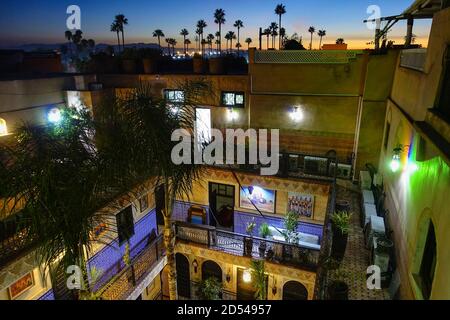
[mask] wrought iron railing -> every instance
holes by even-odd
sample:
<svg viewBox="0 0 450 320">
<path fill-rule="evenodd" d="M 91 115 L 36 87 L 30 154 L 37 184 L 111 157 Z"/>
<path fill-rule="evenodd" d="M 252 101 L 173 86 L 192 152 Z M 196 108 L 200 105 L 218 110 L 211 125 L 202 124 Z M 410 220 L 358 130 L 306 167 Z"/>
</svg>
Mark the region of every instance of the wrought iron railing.
<svg viewBox="0 0 450 320">
<path fill-rule="evenodd" d="M 7 264 L 9 262 L 20 257 L 28 252 L 34 247 L 35 243 L 34 239 L 29 236 L 28 229 L 24 228 L 0 239 L 0 267 Z"/>
<path fill-rule="evenodd" d="M 181 300 L 203 300 L 206 298 L 202 295 L 201 291 L 201 287 L 202 283 L 197 281 L 190 281 L 186 279 L 180 279 L 176 281 L 178 281 L 179 284 L 181 280 L 183 285 L 189 285 L 190 287 L 190 297 L 187 297 L 179 296 L 180 301 Z M 237 296 L 236 292 L 233 292 L 228 290 L 222 289 L 219 296 L 220 300 L 237 300 Z"/>
<path fill-rule="evenodd" d="M 321 245 L 321 249 L 316 276 L 315 288 L 314 297 L 315 300 L 325 300 L 325 294 L 326 286 L 328 279 L 328 271 L 326 268 L 326 262 L 329 258 L 331 253 L 332 233 L 331 226 L 331 215 L 335 212 L 336 202 L 336 195 L 337 189 L 336 182 L 333 182 L 331 190 L 331 194 L 329 198 L 325 220 Z"/>
<path fill-rule="evenodd" d="M 314 248 L 296 244 L 248 236 L 240 234 L 219 230 L 213 227 L 209 226 L 191 224 L 177 221 L 175 224 L 175 232 L 178 240 L 204 245 L 211 249 L 238 256 L 246 256 L 256 258 L 262 258 L 272 262 L 289 265 L 312 271 L 316 270 L 319 258 L 320 249 Z"/>
<path fill-rule="evenodd" d="M 401 53 L 400 62 L 400 66 L 403 67 L 419 71 L 424 71 L 424 68 L 427 55 L 427 49 L 423 48 L 418 48 L 420 49 L 407 49 L 402 51 Z"/>
<path fill-rule="evenodd" d="M 338 64 L 347 63 L 352 60 L 356 59 L 357 55 L 364 53 L 360 50 L 312 50 L 314 51 L 306 50 L 296 50 L 274 51 L 259 50 L 255 52 L 255 63 L 265 63 L 288 64 Z"/>
<path fill-rule="evenodd" d="M 92 292 L 96 292 L 99 297 L 106 300 L 121 300 L 126 299 L 148 274 L 152 271 L 154 267 L 164 256 L 164 244 L 162 234 L 149 243 L 137 254 L 132 259 L 131 264 L 122 268 L 116 275 L 109 279 L 109 281 L 98 289 L 96 285 L 92 288 Z M 139 247 L 144 241 L 148 241 L 148 237 L 147 237 L 134 247 Z M 107 272 L 108 275 L 112 273 Z"/>
<path fill-rule="evenodd" d="M 342 164 L 337 161 L 336 155 L 324 156 L 313 155 L 304 153 L 286 152 L 279 152 L 279 168 L 277 176 L 287 178 L 316 179 L 332 181 L 337 177 L 347 179 L 351 179 L 352 165 L 347 165 L 347 172 L 342 172 Z M 214 167 L 224 168 L 233 170 L 258 174 L 260 173 L 260 169 L 265 166 L 258 164 L 239 164 L 225 165 L 214 165 Z M 236 158 L 234 163 L 238 163 Z M 246 155 L 246 159 L 248 159 L 248 155 Z"/>
</svg>

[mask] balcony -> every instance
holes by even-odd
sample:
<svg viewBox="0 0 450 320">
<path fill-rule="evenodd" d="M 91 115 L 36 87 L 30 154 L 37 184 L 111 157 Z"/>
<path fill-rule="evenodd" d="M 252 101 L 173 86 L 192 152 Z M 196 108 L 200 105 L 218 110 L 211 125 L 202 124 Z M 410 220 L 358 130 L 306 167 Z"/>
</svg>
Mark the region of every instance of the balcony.
<svg viewBox="0 0 450 320">
<path fill-rule="evenodd" d="M 427 49 L 421 48 L 417 49 L 410 49 L 404 50 L 401 52 L 400 63 L 400 67 L 411 69 L 418 71 L 423 72 L 424 70 L 427 54 Z"/>
<path fill-rule="evenodd" d="M 238 256 L 246 256 L 252 258 L 264 258 L 268 261 L 281 264 L 295 267 L 310 271 L 316 271 L 319 259 L 320 249 L 279 241 L 265 239 L 257 237 L 252 237 L 236 233 L 220 230 L 210 226 L 192 224 L 181 222 L 175 222 L 175 232 L 178 241 L 184 241 L 188 243 L 200 245 L 204 246 L 210 249 Z M 265 246 L 265 250 L 261 249 Z"/>
<path fill-rule="evenodd" d="M 131 264 L 126 266 L 121 259 L 108 270 L 105 271 L 97 282 L 91 286 L 91 291 L 96 293 L 97 296 L 104 300 L 127 300 L 133 293 L 144 281 L 156 267 L 165 258 L 165 253 L 162 235 L 151 241 L 149 237 L 146 237 L 130 250 Z"/>
<path fill-rule="evenodd" d="M 351 179 L 352 175 L 352 165 L 348 164 L 339 163 L 334 155 L 325 156 L 302 153 L 286 152 L 280 152 L 279 157 L 279 168 L 277 176 L 283 178 L 309 179 L 316 180 L 323 180 L 331 182 L 336 178 Z M 237 171 L 260 174 L 260 169 L 265 166 L 259 164 L 246 164 L 220 165 L 216 164 L 214 167 L 226 169 L 231 169 Z M 249 159 L 247 152 L 246 154 L 246 159 Z M 237 164 L 237 159 L 233 162 Z"/>
</svg>

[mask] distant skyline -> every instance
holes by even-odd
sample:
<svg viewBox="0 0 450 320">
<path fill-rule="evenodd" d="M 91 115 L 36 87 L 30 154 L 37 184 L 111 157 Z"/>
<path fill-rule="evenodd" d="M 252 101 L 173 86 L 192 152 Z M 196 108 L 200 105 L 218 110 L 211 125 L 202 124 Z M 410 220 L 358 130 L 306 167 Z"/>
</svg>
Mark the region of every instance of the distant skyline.
<svg viewBox="0 0 450 320">
<path fill-rule="evenodd" d="M 182 38 L 179 34 L 182 28 L 188 29 L 190 33 L 189 37 L 194 44 L 196 22 L 203 18 L 208 24 L 204 34 L 217 32 L 217 26 L 214 22 L 213 13 L 216 8 L 223 8 L 226 13 L 226 22 L 222 29 L 224 34 L 230 30 L 236 31 L 232 24 L 238 19 L 243 20 L 244 27 L 241 31 L 241 42 L 246 49 L 244 39 L 250 36 L 253 40 L 252 46 L 258 46 L 258 27 L 266 28 L 271 22 L 278 22 L 278 18 L 273 11 L 278 3 L 284 3 L 287 12 L 283 17 L 282 24 L 289 36 L 295 33 L 303 37 L 303 45 L 308 48 L 310 36 L 308 32 L 309 26 L 314 26 L 317 30 L 324 29 L 328 32 L 322 43 L 334 43 L 337 38 L 344 38 L 351 48 L 367 48 L 366 43 L 373 40 L 374 31 L 368 29 L 362 21 L 370 15 L 366 13 L 367 6 L 375 4 L 381 7 L 381 16 L 398 15 L 412 4 L 413 0 L 366 0 L 320 0 L 310 1 L 288 0 L 284 1 L 260 0 L 211 0 L 207 1 L 191 0 L 152 1 L 146 0 L 89 0 L 75 1 L 53 0 L 30 0 L 25 3 L 11 0 L 2 0 L 1 6 L 3 15 L 0 24 L 0 47 L 11 47 L 33 43 L 46 44 L 67 42 L 64 38 L 67 17 L 66 10 L 69 5 L 75 4 L 81 7 L 81 28 L 86 38 L 92 38 L 98 43 L 116 44 L 116 35 L 109 30 L 115 15 L 122 12 L 130 21 L 125 30 L 125 41 L 129 43 L 157 43 L 156 39 L 151 36 L 154 29 L 162 29 L 167 37 L 177 38 L 178 47 L 182 46 Z M 417 37 L 416 42 L 426 46 L 431 20 L 424 20 L 415 22 L 414 33 Z M 397 44 L 403 43 L 406 32 L 405 22 L 399 22 L 390 33 L 389 38 Z M 313 49 L 317 49 L 319 45 L 319 37 L 314 35 Z"/>
</svg>

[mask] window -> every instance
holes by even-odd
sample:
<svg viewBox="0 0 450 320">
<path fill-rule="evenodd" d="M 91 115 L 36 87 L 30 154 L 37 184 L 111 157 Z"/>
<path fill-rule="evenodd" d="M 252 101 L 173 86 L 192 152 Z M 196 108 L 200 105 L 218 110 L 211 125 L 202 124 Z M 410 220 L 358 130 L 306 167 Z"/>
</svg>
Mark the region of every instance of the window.
<svg viewBox="0 0 450 320">
<path fill-rule="evenodd" d="M 184 92 L 181 90 L 175 90 L 167 89 L 164 91 L 165 95 L 165 99 L 170 102 L 175 103 L 183 103 L 185 98 L 184 97 Z"/>
<path fill-rule="evenodd" d="M 119 239 L 119 245 L 123 244 L 123 243 L 131 238 L 134 234 L 134 221 L 132 212 L 132 208 L 133 207 L 129 206 L 128 207 L 124 209 L 116 215 L 116 219 Z"/>
<path fill-rule="evenodd" d="M 423 255 L 419 273 L 420 279 L 420 284 L 424 300 L 428 300 L 430 298 L 434 276 L 435 269 L 436 263 L 436 245 L 435 232 L 434 227 L 431 221 L 430 224 L 427 237 Z"/>
<path fill-rule="evenodd" d="M 139 201 L 140 207 L 140 211 L 141 213 L 145 211 L 148 207 L 148 194 L 146 194 L 140 198 Z"/>
<path fill-rule="evenodd" d="M 222 92 L 222 105 L 229 107 L 244 107 L 245 96 L 245 92 Z"/>
<path fill-rule="evenodd" d="M 0 118 L 0 136 L 7 135 L 8 131 L 7 133 L 7 128 L 6 121 L 4 119 Z"/>
<path fill-rule="evenodd" d="M 450 122 L 450 46 L 448 46 L 446 52 L 444 64 L 442 73 L 440 89 L 440 97 L 439 95 L 436 108 L 439 114 L 445 118 L 446 120 Z"/>
</svg>

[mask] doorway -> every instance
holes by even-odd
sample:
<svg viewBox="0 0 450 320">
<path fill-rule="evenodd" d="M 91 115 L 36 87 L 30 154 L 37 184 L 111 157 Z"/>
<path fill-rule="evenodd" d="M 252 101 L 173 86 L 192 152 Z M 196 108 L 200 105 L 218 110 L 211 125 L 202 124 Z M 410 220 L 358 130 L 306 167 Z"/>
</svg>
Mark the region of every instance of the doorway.
<svg viewBox="0 0 450 320">
<path fill-rule="evenodd" d="M 234 216 L 235 194 L 235 187 L 232 185 L 228 185 L 210 182 L 209 183 L 209 201 L 210 215 L 209 220 L 211 225 L 216 227 L 216 228 L 233 232 L 234 230 Z"/>
<path fill-rule="evenodd" d="M 188 259 L 184 255 L 180 253 L 176 253 L 176 261 L 177 283 L 177 289 L 179 298 L 187 299 L 191 299 L 190 282 L 190 265 Z"/>
</svg>

